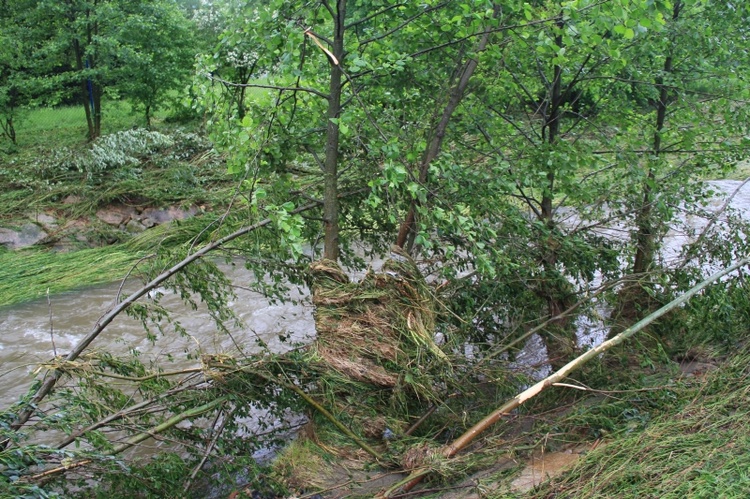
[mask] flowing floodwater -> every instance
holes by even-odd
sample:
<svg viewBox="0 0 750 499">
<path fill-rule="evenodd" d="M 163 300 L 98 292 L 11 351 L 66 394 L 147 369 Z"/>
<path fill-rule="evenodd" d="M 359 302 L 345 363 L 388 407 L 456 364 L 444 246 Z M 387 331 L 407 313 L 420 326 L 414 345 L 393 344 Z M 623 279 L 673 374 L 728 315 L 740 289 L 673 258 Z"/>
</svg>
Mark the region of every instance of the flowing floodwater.
<svg viewBox="0 0 750 499">
<path fill-rule="evenodd" d="M 149 360 L 157 360 L 165 370 L 200 367 L 198 360 L 187 360 L 186 352 L 225 353 L 235 356 L 257 353 L 260 349 L 255 339 L 262 340 L 272 351 L 281 352 L 289 348 L 291 343 L 309 341 L 314 335 L 312 308 L 305 296 L 295 291 L 291 297 L 295 302 L 271 304 L 261 295 L 245 289 L 235 289 L 236 297 L 231 303 L 232 309 L 246 327 L 233 327 L 228 324 L 231 335 L 220 332 L 203 306 L 194 311 L 182 302 L 179 297 L 163 289 L 158 289 L 164 295 L 158 302 L 171 312 L 189 334 L 183 337 L 167 327 L 164 335 L 158 334 L 155 343 L 149 340 L 141 322 L 122 313 L 108 326 L 88 349 L 106 351 L 115 355 L 138 351 L 141 360 L 147 365 Z M 39 365 L 52 359 L 55 353 L 65 355 L 85 336 L 89 333 L 97 321 L 111 306 L 120 289 L 120 282 L 107 285 L 96 286 L 57 295 L 16 306 L 0 308 L 0 407 L 6 408 L 28 389 L 33 377 L 33 372 Z M 233 282 L 247 282 L 253 278 L 251 272 L 238 265 L 223 269 Z M 123 293 L 137 289 L 139 284 L 132 282 L 124 285 Z M 289 337 L 288 341 L 282 342 L 280 336 Z"/>
<path fill-rule="evenodd" d="M 171 333 L 160 337 L 153 343 L 148 340 L 140 322 L 122 314 L 96 339 L 90 348 L 109 352 L 115 355 L 137 350 L 143 359 L 158 359 L 167 370 L 199 366 L 196 360 L 186 361 L 185 352 L 199 349 L 203 353 L 226 353 L 234 356 L 257 352 L 255 339 L 262 339 L 272 351 L 284 351 L 290 345 L 280 341 L 279 335 L 288 336 L 295 342 L 309 341 L 314 336 L 314 324 L 311 305 L 304 294 L 296 293 L 291 297 L 299 303 L 270 304 L 261 295 L 242 289 L 236 289 L 237 297 L 232 304 L 233 310 L 246 326 L 232 329 L 230 335 L 220 333 L 204 309 L 192 310 L 183 304 L 177 296 L 166 294 L 159 302 L 173 313 L 190 335 L 186 337 Z M 77 342 L 89 333 L 95 323 L 111 306 L 119 290 L 120 282 L 109 285 L 97 286 L 44 298 L 28 303 L 0 309 L 0 407 L 6 408 L 28 389 L 34 371 L 39 365 L 52 359 L 55 353 L 65 356 Z M 720 210 L 728 197 L 734 193 L 729 206 L 745 214 L 750 212 L 750 183 L 725 180 L 709 183 L 720 194 L 710 201 L 708 209 Z M 580 342 L 588 346 L 600 343 L 608 331 L 601 322 L 581 317 L 578 322 Z M 545 355 L 543 345 L 538 337 L 531 337 L 526 348 L 518 357 L 525 365 L 538 365 Z M 690 241 L 687 234 L 673 231 L 666 239 L 663 255 L 668 261 L 676 258 L 683 245 Z M 239 265 L 225 269 L 231 282 L 249 282 L 254 276 Z M 699 232 L 709 222 L 705 218 L 690 216 L 684 220 Z M 173 359 L 174 365 L 163 365 L 169 355 Z M 131 282 L 124 291 L 136 289 L 137 284 Z M 238 353 L 238 346 L 247 350 Z"/>
</svg>

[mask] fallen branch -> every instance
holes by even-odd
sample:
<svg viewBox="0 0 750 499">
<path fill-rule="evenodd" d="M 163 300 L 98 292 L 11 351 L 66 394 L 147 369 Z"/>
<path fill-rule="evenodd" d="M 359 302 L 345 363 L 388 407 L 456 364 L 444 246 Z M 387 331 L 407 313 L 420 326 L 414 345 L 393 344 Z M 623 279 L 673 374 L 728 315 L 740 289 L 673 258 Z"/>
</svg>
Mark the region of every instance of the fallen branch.
<svg viewBox="0 0 750 499">
<path fill-rule="evenodd" d="M 321 414 L 348 437 L 363 450 L 379 461 L 383 461 L 383 456 L 361 439 L 341 422 L 323 406 L 291 381 L 284 381 L 280 378 L 274 378 L 266 374 L 250 369 L 252 365 L 231 370 L 230 372 L 250 372 L 264 379 L 270 383 L 276 383 L 280 386 L 294 392 L 299 396 L 310 406 Z M 222 368 L 226 366 L 213 366 L 215 367 Z"/>
<path fill-rule="evenodd" d="M 223 410 L 218 412 L 211 428 L 212 437 L 204 452 L 201 460 L 195 467 L 189 477 L 185 482 L 183 487 L 183 491 L 186 495 L 191 487 L 193 482 L 213 451 L 219 438 L 222 434 L 227 423 L 235 418 L 234 417 L 238 407 L 234 406 L 227 414 Z"/>
<path fill-rule="evenodd" d="M 348 428 L 334 417 L 331 413 L 301 389 L 295 385 L 290 383 L 282 383 L 281 385 L 293 391 L 301 397 L 311 406 L 320 413 L 353 441 L 362 449 L 379 461 L 382 461 L 383 456 L 362 440 Z"/>
<path fill-rule="evenodd" d="M 103 427 L 113 422 L 124 418 L 137 411 L 144 409 L 180 392 L 194 388 L 191 384 L 187 386 L 178 386 L 159 395 L 153 398 L 145 400 L 125 408 L 94 423 L 85 428 L 73 432 L 58 444 L 52 447 L 58 449 L 62 449 L 73 443 L 79 438 L 90 432 Z"/>
<path fill-rule="evenodd" d="M 493 412 L 476 424 L 452 443 L 444 447 L 441 452 L 444 457 L 450 458 L 463 449 L 479 435 L 499 420 L 502 416 L 506 415 L 543 391 L 561 381 L 573 371 L 579 368 L 587 362 L 613 347 L 623 342 L 655 321 L 684 303 L 715 281 L 745 266 L 750 262 L 750 258 L 745 258 L 728 268 L 712 275 L 692 288 L 682 295 L 609 340 L 586 352 L 570 362 L 554 373 L 521 393 Z M 425 468 L 413 472 L 407 479 L 392 487 L 377 497 L 382 498 L 393 497 L 398 491 L 408 491 L 418 484 L 426 476 L 431 473 L 430 469 Z"/>
<path fill-rule="evenodd" d="M 225 396 L 216 399 L 208 403 L 176 415 L 147 431 L 135 435 L 127 440 L 123 443 L 113 448 L 109 453 L 111 455 L 117 455 L 134 446 L 148 439 L 173 427 L 184 420 L 199 416 L 214 409 L 227 401 L 229 397 Z M 64 465 L 24 478 L 24 481 L 31 482 L 50 479 L 54 475 L 82 467 L 93 462 L 93 459 L 85 459 L 70 464 Z"/>
<path fill-rule="evenodd" d="M 121 302 L 101 317 L 94 326 L 91 332 L 83 338 L 65 358 L 66 361 L 72 361 L 78 358 L 82 353 L 117 316 L 150 291 L 154 289 L 192 263 L 200 259 L 212 251 L 235 239 L 272 223 L 272 218 L 267 218 L 254 224 L 238 230 L 204 247 L 200 250 L 184 259 L 155 278 Z M 25 408 L 19 412 L 16 419 L 10 427 L 14 430 L 18 430 L 30 419 L 39 404 L 52 390 L 64 371 L 54 369 L 48 376 L 34 395 L 27 403 Z M 317 207 L 320 203 L 310 203 L 288 212 L 293 215 L 301 213 Z M 8 438 L 4 442 L 0 442 L 0 449 L 5 447 L 9 442 Z"/>
</svg>

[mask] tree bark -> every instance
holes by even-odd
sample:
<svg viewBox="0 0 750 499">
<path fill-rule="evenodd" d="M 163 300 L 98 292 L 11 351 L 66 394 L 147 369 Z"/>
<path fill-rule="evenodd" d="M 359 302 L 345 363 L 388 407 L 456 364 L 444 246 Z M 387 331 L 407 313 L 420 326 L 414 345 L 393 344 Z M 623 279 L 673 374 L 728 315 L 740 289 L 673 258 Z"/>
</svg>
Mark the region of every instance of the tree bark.
<svg viewBox="0 0 750 499">
<path fill-rule="evenodd" d="M 346 8 L 346 0 L 337 0 L 334 22 L 333 54 L 336 60 L 329 59 L 331 66 L 328 103 L 325 158 L 324 163 L 324 205 L 323 209 L 324 231 L 324 258 L 334 261 L 338 261 L 339 255 L 339 225 L 338 178 L 338 167 L 340 136 L 340 128 L 338 122 L 341 112 L 342 74 L 341 64 L 345 55 L 344 50 L 344 43 Z"/>
<path fill-rule="evenodd" d="M 478 59 L 474 57 L 468 59 L 462 66 L 459 72 L 460 76 L 456 85 L 452 88 L 448 102 L 434 131 L 420 163 L 418 181 L 422 184 L 427 183 L 429 166 L 439 153 L 451 118 L 464 96 L 472 76 L 478 66 Z M 417 204 L 416 200 L 412 200 L 406 216 L 400 227 L 396 242 L 397 247 L 405 248 L 410 237 L 416 232 L 416 212 Z M 490 40 L 491 33 L 488 29 L 483 35 L 475 50 L 477 54 L 485 50 Z M 494 19 L 498 16 L 501 8 L 495 4 Z"/>
<path fill-rule="evenodd" d="M 87 136 L 89 141 L 93 140 L 96 136 L 94 122 L 92 114 L 91 101 L 89 93 L 88 82 L 87 78 L 82 78 L 80 85 L 81 92 L 80 96 L 81 102 L 84 108 L 88 131 Z M 73 39 L 73 50 L 76 63 L 76 69 L 81 74 L 86 70 L 83 57 L 83 49 L 78 39 Z"/>
<path fill-rule="evenodd" d="M 538 293 L 547 303 L 547 312 L 549 317 L 562 317 L 551 323 L 551 327 L 542 334 L 547 348 L 549 361 L 554 370 L 563 366 L 575 351 L 575 337 L 568 327 L 568 319 L 561 313 L 569 307 L 571 295 L 567 279 L 559 273 L 556 267 L 558 255 L 556 242 L 554 238 L 555 225 L 553 201 L 556 175 L 552 164 L 545 175 L 547 184 L 542 194 L 541 205 L 541 218 L 549 234 L 545 240 L 540 241 L 541 261 L 544 276 Z M 562 89 L 563 68 L 556 64 L 553 68 L 553 78 L 549 93 L 549 104 L 546 108 L 545 119 L 541 135 L 545 146 L 550 152 L 559 140 L 562 109 L 565 98 Z M 554 44 L 560 49 L 565 48 L 561 32 L 565 25 L 561 17 L 556 26 L 559 31 Z"/>
<path fill-rule="evenodd" d="M 642 188 L 642 198 L 635 219 L 636 230 L 635 241 L 635 252 L 632 273 L 637 279 L 645 275 L 651 268 L 654 261 L 656 249 L 656 238 L 658 234 L 658 222 L 653 219 L 653 205 L 655 198 L 654 185 L 656 181 L 655 173 L 653 168 L 649 168 L 646 181 Z M 672 46 L 676 41 L 670 37 L 670 43 L 661 74 L 655 78 L 654 84 L 659 90 L 658 100 L 655 104 L 656 110 L 656 118 L 652 146 L 650 155 L 658 160 L 663 153 L 662 146 L 662 135 L 665 125 L 670 95 L 668 85 L 665 84 L 664 76 L 674 72 L 673 63 Z M 642 309 L 647 309 L 649 297 L 643 290 L 641 285 L 636 285 L 624 288 L 620 296 L 617 316 L 623 319 L 629 320 L 637 318 Z M 672 22 L 677 21 L 682 7 L 682 0 L 677 0 L 673 6 Z"/>
</svg>

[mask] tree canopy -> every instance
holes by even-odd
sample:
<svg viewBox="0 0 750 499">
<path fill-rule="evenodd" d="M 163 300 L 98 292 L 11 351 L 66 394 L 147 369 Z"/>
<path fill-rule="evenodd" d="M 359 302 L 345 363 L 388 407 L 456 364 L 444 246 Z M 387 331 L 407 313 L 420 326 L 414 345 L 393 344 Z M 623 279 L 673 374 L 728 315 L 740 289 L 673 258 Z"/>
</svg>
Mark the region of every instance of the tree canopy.
<svg viewBox="0 0 750 499">
<path fill-rule="evenodd" d="M 210 441 L 185 491 L 218 442 L 235 451 L 241 444 L 221 433 L 225 422 L 247 414 L 257 398 L 278 415 L 304 401 L 369 455 L 383 459 L 364 439 L 381 440 L 395 423 L 407 438 L 425 419 L 412 424 L 413 415 L 445 410 L 451 422 L 431 429 L 442 438 L 482 421 L 477 407 L 487 408 L 519 381 L 498 367 L 513 359 L 530 336 L 538 332 L 550 368 L 566 374 L 585 346 L 577 336 L 582 323 L 597 321 L 619 342 L 671 310 L 675 317 L 669 333 L 695 327 L 707 315 L 748 308 L 744 280 L 719 281 L 717 294 L 708 291 L 707 263 L 733 269 L 747 263 L 749 225 L 723 206 L 718 213 L 708 210 L 713 194 L 705 179 L 724 177 L 750 156 L 748 5 L 714 0 L 425 0 L 421 1 L 339 0 L 174 1 L 170 0 L 18 0 L 0 14 L 0 114 L 5 135 L 14 141 L 14 120 L 23 107 L 72 101 L 85 108 L 90 141 L 100 134 L 106 99 L 128 99 L 150 124 L 154 111 L 176 96 L 195 113 L 236 186 L 221 207 L 178 244 L 159 246 L 142 288 L 118 302 L 60 364 L 69 368 L 117 315 L 127 310 L 150 328 L 187 332 L 160 307 L 158 295 L 145 305 L 137 300 L 166 285 L 194 308 L 200 298 L 221 332 L 228 333 L 233 288 L 209 254 L 243 262 L 257 278 L 237 285 L 286 301 L 293 284 L 310 288 L 319 336 L 313 347 L 278 356 L 259 340 L 261 353 L 235 358 L 190 351 L 202 364 L 179 381 L 164 380 L 135 359 L 127 365 L 99 356 L 96 379 L 79 390 L 78 433 L 99 452 L 116 454 L 149 437 L 152 426 L 189 443 Z M 102 415 L 98 406 L 81 402 L 94 392 L 129 405 L 130 397 L 101 381 L 108 369 L 140 389 L 132 412 L 158 404 L 148 423 L 126 427 L 130 438 L 117 446 L 99 429 L 132 413 L 125 409 Z M 54 366 L 7 423 L 7 433 L 24 428 L 35 415 L 53 428 L 67 428 L 65 413 L 57 420 L 36 410 L 68 371 Z M 340 266 L 363 269 L 374 254 L 389 257 L 380 274 L 369 270 L 361 283 L 352 283 Z M 221 429 L 180 433 L 173 425 L 209 414 Z M 678 252 L 663 251 L 665 236 L 678 232 L 688 241 Z M 738 337 L 712 332 L 713 339 L 730 349 Z M 688 224 L 690 216 L 709 220 L 700 230 Z M 731 319 L 745 327 L 750 321 L 744 312 Z M 695 294 L 698 306 L 676 310 Z M 335 407 L 336 416 L 309 394 Z M 387 453 L 404 450 L 385 442 Z"/>
</svg>

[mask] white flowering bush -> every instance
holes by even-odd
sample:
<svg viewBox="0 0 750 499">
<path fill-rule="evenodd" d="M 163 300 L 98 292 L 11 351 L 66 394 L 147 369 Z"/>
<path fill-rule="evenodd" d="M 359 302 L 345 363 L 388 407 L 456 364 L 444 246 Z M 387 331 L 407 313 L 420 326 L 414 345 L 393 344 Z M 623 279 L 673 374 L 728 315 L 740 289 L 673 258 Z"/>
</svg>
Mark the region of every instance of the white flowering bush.
<svg viewBox="0 0 750 499">
<path fill-rule="evenodd" d="M 16 189 L 49 190 L 55 186 L 68 185 L 73 182 L 80 186 L 81 175 L 88 186 L 97 186 L 108 182 L 142 178 L 147 163 L 149 169 L 169 170 L 175 167 L 181 171 L 192 169 L 190 162 L 194 156 L 212 150 L 213 146 L 209 140 L 199 134 L 178 130 L 172 131 L 168 134 L 142 129 L 132 129 L 103 136 L 87 146 L 70 148 L 66 147 L 45 151 L 30 162 L 18 162 L 12 159 L 0 167 L 0 184 Z"/>
<path fill-rule="evenodd" d="M 174 145 L 174 141 L 171 137 L 158 132 L 141 129 L 131 129 L 104 136 L 94 142 L 87 154 L 81 155 L 74 159 L 74 165 L 77 170 L 91 174 L 127 166 L 134 166 L 140 164 L 141 158 Z"/>
</svg>

